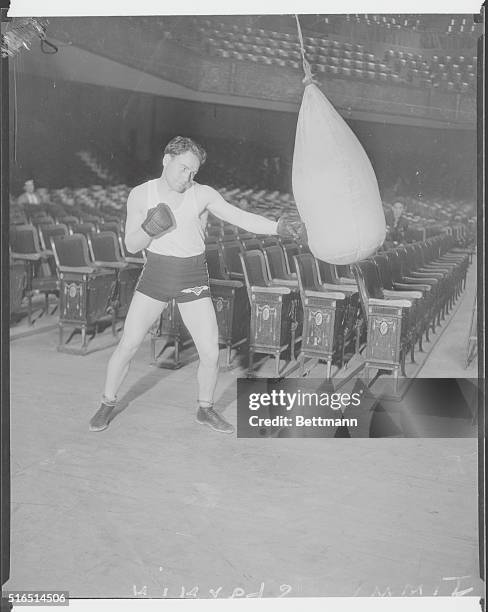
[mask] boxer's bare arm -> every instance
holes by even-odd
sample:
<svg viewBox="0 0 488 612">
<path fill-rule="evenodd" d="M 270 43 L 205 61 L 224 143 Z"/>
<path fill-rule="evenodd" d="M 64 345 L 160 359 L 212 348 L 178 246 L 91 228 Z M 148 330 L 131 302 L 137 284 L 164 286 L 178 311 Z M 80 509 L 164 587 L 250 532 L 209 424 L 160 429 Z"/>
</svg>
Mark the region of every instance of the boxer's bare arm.
<svg viewBox="0 0 488 612">
<path fill-rule="evenodd" d="M 127 216 L 125 228 L 125 243 L 127 250 L 131 253 L 136 253 L 145 248 L 149 245 L 152 239 L 141 227 L 142 222 L 146 219 L 145 200 L 145 192 L 141 185 L 131 190 L 127 203 Z"/>
<path fill-rule="evenodd" d="M 199 185 L 198 198 L 203 207 L 222 220 L 239 227 L 247 231 L 257 234 L 277 234 L 277 222 L 266 218 L 262 216 L 242 210 L 237 207 L 230 204 L 213 188 L 205 185 Z"/>
</svg>

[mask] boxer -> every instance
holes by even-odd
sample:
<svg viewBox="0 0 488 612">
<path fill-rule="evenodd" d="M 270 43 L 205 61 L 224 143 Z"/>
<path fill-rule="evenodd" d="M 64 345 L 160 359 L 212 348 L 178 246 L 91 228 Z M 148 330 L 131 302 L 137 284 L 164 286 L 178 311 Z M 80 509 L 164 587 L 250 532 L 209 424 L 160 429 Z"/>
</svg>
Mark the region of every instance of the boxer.
<svg viewBox="0 0 488 612">
<path fill-rule="evenodd" d="M 217 380 L 219 351 L 217 321 L 210 294 L 208 273 L 205 258 L 205 228 L 209 212 L 226 222 L 257 234 L 277 234 L 283 236 L 297 236 L 299 229 L 282 217 L 276 222 L 259 215 L 244 211 L 226 202 L 216 190 L 209 186 L 197 183 L 194 179 L 199 169 L 206 159 L 206 151 L 190 138 L 177 136 L 165 146 L 162 162 L 163 169 L 160 177 L 146 182 L 133 188 L 128 197 L 125 242 L 128 251 L 133 254 L 145 248 L 147 258 L 127 314 L 122 337 L 108 363 L 101 406 L 90 421 L 90 431 L 101 431 L 107 428 L 116 403 L 117 393 L 127 374 L 132 360 L 147 332 L 171 299 L 175 298 L 182 318 L 195 344 L 199 357 L 197 376 L 198 393 L 196 421 L 222 433 L 232 433 L 235 428 L 213 409 L 213 399 Z"/>
</svg>

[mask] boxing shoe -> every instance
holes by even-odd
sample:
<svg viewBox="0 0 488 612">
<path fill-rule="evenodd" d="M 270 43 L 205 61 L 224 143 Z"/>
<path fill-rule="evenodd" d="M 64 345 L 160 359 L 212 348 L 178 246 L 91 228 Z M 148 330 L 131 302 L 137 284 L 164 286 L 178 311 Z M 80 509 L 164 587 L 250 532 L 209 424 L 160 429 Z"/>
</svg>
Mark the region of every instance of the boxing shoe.
<svg viewBox="0 0 488 612">
<path fill-rule="evenodd" d="M 210 427 L 216 431 L 229 434 L 234 432 L 234 427 L 224 419 L 214 410 L 212 406 L 205 407 L 199 406 L 197 413 L 196 419 L 198 423 L 206 425 Z"/>
<path fill-rule="evenodd" d="M 305 226 L 301 221 L 293 222 L 283 216 L 281 216 L 278 221 L 277 230 L 277 234 L 281 237 L 290 237 L 296 240 L 300 240 L 303 235 L 303 232 L 305 232 Z"/>
<path fill-rule="evenodd" d="M 111 414 L 116 405 L 109 405 L 102 402 L 102 403 L 99 409 L 92 418 L 89 423 L 89 427 L 90 431 L 96 432 L 105 430 L 109 426 Z"/>
<path fill-rule="evenodd" d="M 173 214 L 169 206 L 164 203 L 159 203 L 156 207 L 152 208 L 148 211 L 147 216 L 143 223 L 142 222 L 141 227 L 151 238 L 158 238 L 176 226 L 176 222 Z"/>
</svg>

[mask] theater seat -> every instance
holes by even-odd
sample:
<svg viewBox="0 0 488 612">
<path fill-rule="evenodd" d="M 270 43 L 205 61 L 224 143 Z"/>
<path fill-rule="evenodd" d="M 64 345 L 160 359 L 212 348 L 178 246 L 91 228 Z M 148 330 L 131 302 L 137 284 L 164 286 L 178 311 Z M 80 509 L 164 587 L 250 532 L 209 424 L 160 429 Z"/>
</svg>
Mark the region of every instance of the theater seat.
<svg viewBox="0 0 488 612">
<path fill-rule="evenodd" d="M 251 320 L 249 342 L 249 373 L 253 373 L 254 363 L 254 353 L 262 353 L 275 356 L 275 376 L 280 377 L 280 359 L 284 352 L 289 352 L 291 360 L 294 360 L 295 345 L 300 339 L 296 334 L 299 308 L 301 307 L 298 289 L 291 288 L 287 286 L 274 284 L 268 275 L 263 252 L 258 250 L 240 252 L 241 263 L 244 274 L 248 297 L 251 309 Z"/>
<path fill-rule="evenodd" d="M 303 376 L 306 357 L 325 360 L 327 364 L 326 377 L 330 380 L 333 359 L 337 358 L 339 362 L 339 368 L 343 366 L 346 347 L 354 336 L 355 342 L 355 353 L 358 349 L 359 337 L 359 328 L 355 326 L 356 322 L 348 316 L 348 304 L 351 295 L 343 291 L 338 287 L 330 287 L 322 283 L 318 273 L 317 262 L 311 253 L 302 253 L 293 257 L 298 279 L 303 311 L 303 322 L 302 341 L 300 353 L 301 372 Z"/>
<path fill-rule="evenodd" d="M 111 302 L 116 282 L 116 276 L 115 271 L 96 265 L 90 257 L 87 240 L 83 234 L 74 234 L 51 242 L 52 243 L 60 284 L 59 341 L 57 350 L 82 354 L 87 353 L 87 332 L 92 332 L 94 337 L 98 330 L 98 324 L 107 319 L 112 324 L 112 335 L 116 336 L 115 325 L 115 310 Z M 76 329 L 81 330 L 81 345 L 76 348 L 66 347 Z M 63 338 L 63 332 L 66 327 L 75 328 L 65 344 Z"/>
<path fill-rule="evenodd" d="M 357 282 L 364 311 L 368 324 L 365 357 L 365 374 L 369 377 L 372 369 L 379 370 L 387 370 L 393 373 L 394 381 L 394 391 L 398 391 L 398 377 L 400 372 L 406 377 L 405 362 L 406 353 L 410 350 L 415 338 L 415 331 L 409 311 L 413 303 L 412 299 L 402 299 L 398 296 L 389 297 L 384 293 L 376 266 L 373 261 L 363 261 L 352 265 L 353 272 Z"/>
<path fill-rule="evenodd" d="M 37 229 L 32 225 L 19 225 L 13 227 L 10 236 L 11 257 L 14 262 L 19 261 L 24 262 L 26 274 L 25 294 L 28 304 L 28 322 L 30 326 L 33 322 L 32 317 L 32 299 L 37 291 L 43 294 L 45 298 L 44 307 L 40 315 L 49 314 L 49 295 L 59 295 L 57 275 L 51 262 L 52 253 L 48 250 L 42 248 L 40 244 Z"/>
</svg>

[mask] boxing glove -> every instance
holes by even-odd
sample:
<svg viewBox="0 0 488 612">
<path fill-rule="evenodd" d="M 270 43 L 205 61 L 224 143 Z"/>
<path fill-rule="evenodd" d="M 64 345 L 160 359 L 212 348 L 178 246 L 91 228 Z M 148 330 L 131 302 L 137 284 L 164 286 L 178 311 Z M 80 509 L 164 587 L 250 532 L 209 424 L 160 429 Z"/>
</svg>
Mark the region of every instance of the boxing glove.
<svg viewBox="0 0 488 612">
<path fill-rule="evenodd" d="M 300 241 L 305 234 L 306 237 L 306 232 L 304 224 L 300 221 L 296 222 L 292 222 L 288 219 L 283 216 L 278 219 L 277 234 L 282 237 L 291 237 L 295 240 Z"/>
<path fill-rule="evenodd" d="M 176 226 L 176 222 L 173 213 L 167 204 L 163 203 L 159 203 L 156 207 L 150 209 L 147 214 L 147 217 L 141 225 L 142 229 L 152 238 L 158 238 L 168 231 L 172 229 Z"/>
</svg>

